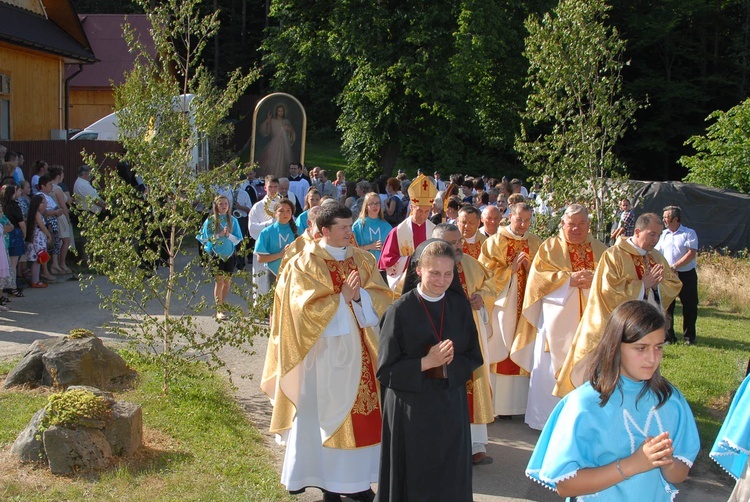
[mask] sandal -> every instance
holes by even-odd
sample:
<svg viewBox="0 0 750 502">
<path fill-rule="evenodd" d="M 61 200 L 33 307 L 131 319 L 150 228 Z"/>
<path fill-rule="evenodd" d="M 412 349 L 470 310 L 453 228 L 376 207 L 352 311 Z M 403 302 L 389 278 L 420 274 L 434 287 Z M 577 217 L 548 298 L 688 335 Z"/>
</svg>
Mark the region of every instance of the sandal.
<svg viewBox="0 0 750 502">
<path fill-rule="evenodd" d="M 21 288 L 14 288 L 9 290 L 8 289 L 7 293 L 13 296 L 18 297 L 24 297 L 24 295 Z"/>
<path fill-rule="evenodd" d="M 48 286 L 49 285 L 45 283 L 40 281 L 41 282 L 33 283 L 32 283 L 30 287 L 33 288 L 47 288 Z"/>
<path fill-rule="evenodd" d="M 4 296 L 0 296 L 0 306 L 7 305 L 5 304 L 10 303 L 10 299 Z"/>
</svg>

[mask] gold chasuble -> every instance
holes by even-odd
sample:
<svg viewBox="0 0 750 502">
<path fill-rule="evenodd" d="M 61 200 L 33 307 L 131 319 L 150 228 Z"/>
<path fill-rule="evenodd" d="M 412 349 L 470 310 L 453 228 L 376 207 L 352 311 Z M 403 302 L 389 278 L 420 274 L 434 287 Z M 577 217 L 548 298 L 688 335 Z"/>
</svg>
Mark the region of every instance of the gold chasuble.
<svg viewBox="0 0 750 502">
<path fill-rule="evenodd" d="M 560 398 L 585 382 L 588 370 L 589 356 L 600 340 L 610 314 L 618 306 L 628 300 L 647 299 L 643 296 L 655 297 L 664 311 L 677 296 L 682 286 L 681 282 L 660 252 L 653 250 L 642 256 L 627 238 L 619 238 L 615 245 L 604 252 L 595 272 L 588 300 L 571 346 L 558 376 L 554 394 Z M 644 291 L 642 279 L 648 268 L 660 263 L 664 268 L 663 279 L 656 289 L 656 295 L 650 291 Z"/>
<path fill-rule="evenodd" d="M 288 262 L 295 256 L 303 250 L 305 246 L 312 242 L 317 241 L 311 237 L 307 229 L 291 243 L 284 253 L 279 269 L 280 273 Z"/>
<path fill-rule="evenodd" d="M 504 375 L 528 375 L 528 371 L 524 371 L 509 358 L 511 346 L 516 337 L 529 322 L 521 316 L 527 280 L 527 270 L 521 265 L 514 274 L 511 269 L 512 264 L 520 252 L 526 252 L 532 261 L 542 243 L 538 237 L 528 232 L 522 237 L 513 234 L 508 226 L 499 228 L 497 233 L 487 239 L 483 245 L 479 261 L 493 273 L 494 288 L 499 294 L 494 303 L 492 339 L 489 344 L 489 356 L 492 372 Z M 501 319 L 496 323 L 494 318 L 499 315 Z"/>
<path fill-rule="evenodd" d="M 489 377 L 489 365 L 486 348 L 488 333 L 490 329 L 488 313 L 491 312 L 496 294 L 494 290 L 490 272 L 474 258 L 464 254 L 457 266 L 460 281 L 464 291 L 469 299 L 475 293 L 482 297 L 484 304 L 484 311 L 472 310 L 479 337 L 483 360 L 483 364 L 474 371 L 471 379 L 467 383 L 467 393 L 470 422 L 474 424 L 485 424 L 492 423 L 494 419 L 492 404 L 491 384 Z"/>
<path fill-rule="evenodd" d="M 362 288 L 369 293 L 376 316 L 381 316 L 393 300 L 393 295 L 383 282 L 371 253 L 348 246 L 344 261 L 338 261 L 317 243 L 308 243 L 300 253 L 290 259 L 281 271 L 275 291 L 272 323 L 260 389 L 269 396 L 273 405 L 270 429 L 272 433 L 282 434 L 290 429 L 295 418 L 304 371 L 303 362 L 340 309 L 341 288 L 351 270 L 359 271 Z M 349 395 L 356 396 L 347 413 L 337 414 L 341 409 L 340 401 L 329 405 L 321 401 L 329 398 L 335 400 L 337 396 L 318 396 L 320 409 L 334 409 L 334 413 L 320 417 L 321 424 L 330 422 L 331 415 L 342 419 L 329 427 L 333 432 L 322 437 L 323 446 L 341 449 L 353 449 L 379 444 L 382 420 L 377 381 L 375 377 L 377 358 L 377 327 L 359 328 L 351 305 L 351 329 L 357 329 L 361 354 L 353 354 L 353 364 L 359 365 L 359 378 L 349 382 L 337 382 L 346 387 Z"/>
<path fill-rule="evenodd" d="M 482 246 L 487 239 L 487 236 L 482 233 L 478 231 L 475 235 L 473 243 L 469 243 L 467 240 L 462 238 L 462 250 L 465 255 L 468 255 L 477 260 L 478 260 L 481 252 Z"/>
<path fill-rule="evenodd" d="M 530 372 L 533 364 L 533 348 L 537 333 L 541 326 L 536 325 L 541 315 L 541 303 L 544 298 L 560 288 L 569 281 L 572 273 L 584 270 L 595 270 L 596 266 L 607 247 L 596 239 L 589 233 L 584 243 L 578 245 L 569 243 L 565 240 L 562 230 L 558 235 L 544 241 L 533 260 L 530 270 L 523 302 L 522 313 L 528 322 L 524 323 L 518 331 L 511 350 L 511 359 L 524 370 Z M 568 339 L 554 332 L 547 332 L 548 337 L 544 351 L 553 353 L 553 362 L 559 361 L 560 366 L 565 359 L 578 323 L 565 330 L 569 335 Z M 588 298 L 588 290 L 575 288 L 574 294 L 578 294 L 578 306 L 577 319 L 579 322 Z"/>
</svg>

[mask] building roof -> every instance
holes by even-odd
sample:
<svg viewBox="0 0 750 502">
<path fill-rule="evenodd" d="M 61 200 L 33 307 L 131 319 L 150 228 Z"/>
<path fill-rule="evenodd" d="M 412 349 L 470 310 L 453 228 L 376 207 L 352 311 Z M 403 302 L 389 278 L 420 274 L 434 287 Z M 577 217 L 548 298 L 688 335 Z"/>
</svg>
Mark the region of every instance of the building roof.
<svg viewBox="0 0 750 502">
<path fill-rule="evenodd" d="M 68 1 L 51 2 L 47 0 L 43 4 L 51 4 L 46 17 L 9 4 L 0 2 L 0 40 L 18 46 L 63 57 L 66 63 L 93 63 L 96 59 L 76 16 L 72 4 Z"/>
<path fill-rule="evenodd" d="M 85 66 L 82 72 L 70 81 L 71 88 L 109 88 L 112 84 L 119 85 L 124 82 L 124 74 L 132 69 L 134 57 L 129 50 L 123 34 L 123 25 L 127 22 L 134 30 L 136 35 L 151 53 L 155 54 L 154 45 L 149 31 L 151 26 L 148 16 L 140 14 L 81 14 L 79 17 L 87 38 L 90 42 L 97 59 L 95 64 Z M 76 68 L 67 68 L 67 76 L 72 75 Z"/>
</svg>

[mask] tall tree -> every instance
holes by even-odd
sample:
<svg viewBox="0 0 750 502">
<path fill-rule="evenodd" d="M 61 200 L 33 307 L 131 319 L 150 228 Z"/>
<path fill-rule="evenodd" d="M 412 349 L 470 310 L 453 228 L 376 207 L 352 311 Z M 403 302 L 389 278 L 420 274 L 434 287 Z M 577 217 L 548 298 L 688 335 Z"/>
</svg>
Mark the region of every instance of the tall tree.
<svg viewBox="0 0 750 502">
<path fill-rule="evenodd" d="M 126 31 L 127 42 L 138 58 L 124 83 L 114 91 L 121 142 L 127 152 L 122 160 L 129 162 L 134 174 L 141 177 L 148 190 L 139 193 L 115 170 L 95 170 L 95 179 L 105 187 L 101 193 L 111 213 L 100 221 L 91 212 L 83 211 L 80 217 L 91 267 L 112 282 L 112 292 L 102 297 L 102 303 L 116 314 L 132 321 L 132 325 L 118 331 L 135 339 L 139 349 L 149 349 L 163 365 L 165 390 L 169 387 L 170 376 L 183 357 L 202 357 L 221 366 L 218 352 L 226 343 L 241 347 L 258 330 L 252 324 L 252 316 L 236 316 L 230 326 L 221 326 L 214 334 L 203 333 L 194 316 L 207 307 L 206 299 L 198 295 L 199 285 L 214 278 L 200 273 L 202 268 L 195 254 L 183 252 L 197 233 L 203 215 L 195 209 L 200 198 L 204 207 L 210 207 L 216 187 L 227 186 L 235 173 L 228 162 L 208 171 L 191 170 L 193 154 L 202 137 L 220 138 L 229 132 L 224 119 L 230 107 L 257 76 L 257 72 L 244 74 L 238 70 L 233 73 L 224 89 L 218 89 L 200 57 L 219 27 L 216 15 L 204 16 L 198 9 L 200 0 L 165 0 L 152 10 L 144 0 L 138 0 L 152 23 L 151 33 L 158 57 L 154 58 L 134 37 L 132 31 Z M 153 267 L 160 260 L 165 260 L 166 270 L 154 274 Z M 188 103 L 180 94 L 193 93 L 196 97 Z M 249 291 L 237 291 L 245 296 Z M 221 159 L 212 158 L 218 165 Z"/>
<path fill-rule="evenodd" d="M 536 2 L 523 3 L 488 0 L 398 2 L 394 0 L 338 2 L 329 1 L 308 3 L 295 0 L 278 0 L 273 3 L 272 14 L 279 24 L 270 30 L 266 45 L 267 59 L 275 71 L 274 87 L 296 87 L 310 94 L 315 85 L 326 84 L 319 96 L 332 97 L 338 108 L 329 110 L 336 115 L 346 157 L 365 174 L 390 173 L 397 158 L 404 158 L 420 167 L 435 167 L 473 172 L 493 172 L 503 154 L 509 154 L 518 121 L 517 111 L 523 102 L 523 93 L 516 92 L 525 71 L 525 64 L 521 55 L 522 21 Z M 315 81 L 315 77 L 326 70 L 329 74 Z"/>
<path fill-rule="evenodd" d="M 618 186 L 613 181 L 624 178 L 625 168 L 615 155 L 614 146 L 630 125 L 636 106 L 633 100 L 621 95 L 624 42 L 620 39 L 616 30 L 606 24 L 609 8 L 603 0 L 561 0 L 556 9 L 540 18 L 531 15 L 526 22 L 529 35 L 526 39 L 525 54 L 529 61 L 527 85 L 529 92 L 525 110 L 522 114 L 523 127 L 515 145 L 531 172 L 549 177 L 545 189 L 553 194 L 552 206 L 561 207 L 573 201 L 580 201 L 592 208 L 596 232 L 601 237 L 614 211 L 617 198 L 610 193 Z"/>
<path fill-rule="evenodd" d="M 708 116 L 707 120 L 715 120 L 707 129 L 705 135 L 695 135 L 686 142 L 698 152 L 693 155 L 681 157 L 680 163 L 690 171 L 685 180 L 723 189 L 732 189 L 750 194 L 750 123 L 750 98 L 726 112 L 717 111 Z"/>
</svg>

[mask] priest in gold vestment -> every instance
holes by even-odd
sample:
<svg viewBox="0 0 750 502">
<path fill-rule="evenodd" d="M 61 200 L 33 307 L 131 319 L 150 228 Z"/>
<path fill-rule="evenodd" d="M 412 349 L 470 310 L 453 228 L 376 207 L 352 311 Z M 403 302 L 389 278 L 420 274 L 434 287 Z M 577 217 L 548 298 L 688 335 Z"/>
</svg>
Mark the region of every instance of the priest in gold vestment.
<svg viewBox="0 0 750 502">
<path fill-rule="evenodd" d="M 541 430 L 560 398 L 553 395 L 556 378 L 570 347 L 587 300 L 596 265 L 607 247 L 589 233 L 590 226 L 587 208 L 578 204 L 572 204 L 567 207 L 562 219 L 562 227 L 559 234 L 544 241 L 532 262 L 523 303 L 523 315 L 527 321 L 514 340 L 510 356 L 512 361 L 530 374 L 530 383 L 525 417 L 525 421 L 532 429 Z"/>
<path fill-rule="evenodd" d="M 653 213 L 644 213 L 637 219 L 634 236 L 630 237 L 620 237 L 615 244 L 603 254 L 595 272 L 588 300 L 571 346 L 558 376 L 554 393 L 561 398 L 587 380 L 589 356 L 600 340 L 609 316 L 616 307 L 628 300 L 644 299 L 665 311 L 680 291 L 681 282 L 661 253 L 654 249 L 664 228 L 660 216 Z"/>
<path fill-rule="evenodd" d="M 525 414 L 529 381 L 528 372 L 523 370 L 509 358 L 514 340 L 528 322 L 521 314 L 528 273 L 532 260 L 539 248 L 541 241 L 538 237 L 528 232 L 532 216 L 532 209 L 527 203 L 521 202 L 511 206 L 510 225 L 500 228 L 496 234 L 486 240 L 483 245 L 479 261 L 493 273 L 495 289 L 498 293 L 490 316 L 492 329 L 492 334 L 488 341 L 488 352 L 492 381 L 494 414 L 502 416 Z"/>
<path fill-rule="evenodd" d="M 309 486 L 322 488 L 326 500 L 347 494 L 358 500 L 372 500 L 371 483 L 377 481 L 379 464 L 382 417 L 376 378 L 378 327 L 379 318 L 392 301 L 392 294 L 383 281 L 372 254 L 349 245 L 352 225 L 351 211 L 340 203 L 323 206 L 315 222 L 323 236 L 319 242 L 308 243 L 282 270 L 276 288 L 270 336 L 260 388 L 270 397 L 273 408 L 270 429 L 286 447 L 281 481 L 290 492 L 299 493 Z"/>
<path fill-rule="evenodd" d="M 488 237 L 479 230 L 481 219 L 481 212 L 473 206 L 468 205 L 463 207 L 459 210 L 456 225 L 462 236 L 462 252 L 470 256 L 475 259 L 478 259 L 481 252 L 482 245 Z"/>
<path fill-rule="evenodd" d="M 454 247 L 458 261 L 456 265 L 456 273 L 463 290 L 471 304 L 474 319 L 477 329 L 483 360 L 483 364 L 473 372 L 471 380 L 467 384 L 467 394 L 471 427 L 472 451 L 472 460 L 475 465 L 483 465 L 492 463 L 493 459 L 485 454 L 488 441 L 487 424 L 494 422 L 489 366 L 487 358 L 487 342 L 490 330 L 489 313 L 492 309 L 496 294 L 490 272 L 476 260 L 462 251 L 462 237 L 457 225 L 443 223 L 438 225 L 433 232 L 433 238 L 445 240 Z"/>
</svg>

